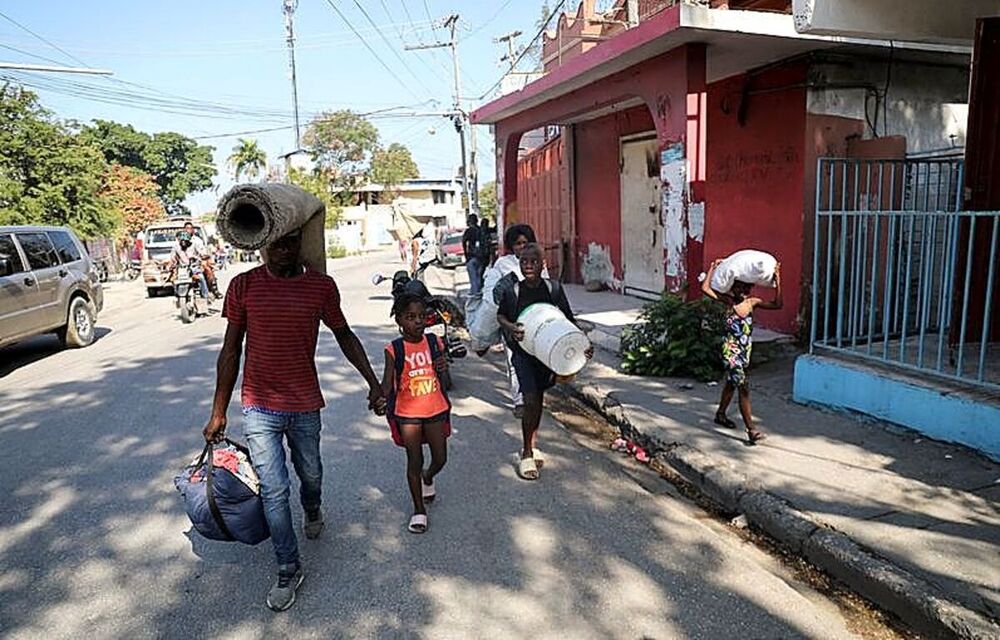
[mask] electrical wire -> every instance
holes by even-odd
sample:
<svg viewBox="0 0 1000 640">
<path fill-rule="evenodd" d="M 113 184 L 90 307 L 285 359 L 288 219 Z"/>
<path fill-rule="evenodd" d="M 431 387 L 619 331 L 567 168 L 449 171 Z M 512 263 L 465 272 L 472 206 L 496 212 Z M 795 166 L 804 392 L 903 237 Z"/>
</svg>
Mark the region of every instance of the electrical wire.
<svg viewBox="0 0 1000 640">
<path fill-rule="evenodd" d="M 539 38 L 540 38 L 547 28 L 550 21 L 562 8 L 565 4 L 567 0 L 561 0 L 558 4 L 549 14 L 543 22 L 535 35 L 513 62 L 511 66 L 512 71 L 516 67 Z M 507 74 L 504 74 L 485 92 L 477 100 L 483 100 L 500 86 Z"/>
<path fill-rule="evenodd" d="M 514 0 L 506 0 L 495 12 L 491 17 L 468 33 L 461 41 L 464 41 L 469 39 L 476 34 L 480 32 L 486 27 L 496 20 L 513 1 Z"/>
<path fill-rule="evenodd" d="M 419 97 L 379 56 L 363 36 L 358 32 L 354 26 L 332 0 L 326 0 L 327 3 L 339 17 L 355 34 L 362 42 L 366 48 L 379 63 L 396 81 L 403 88 L 415 98 L 419 100 Z"/>
<path fill-rule="evenodd" d="M 439 79 L 444 81 L 446 84 L 448 81 L 447 76 L 443 76 L 439 70 L 428 63 L 424 57 L 418 55 L 416 58 L 424 67 Z M 406 41 L 403 29 L 397 26 L 396 30 L 401 44 L 406 48 Z M 386 14 L 391 20 L 392 14 L 387 4 L 386 0 L 379 0 Z M 419 35 L 418 37 L 418 42 L 420 42 Z"/>
<path fill-rule="evenodd" d="M 366 19 L 375 29 L 378 35 L 400 63 L 413 78 L 417 81 L 418 85 L 422 84 L 423 80 L 419 77 L 396 49 L 390 42 L 383 32 L 374 21 L 371 16 L 361 3 L 357 0 L 353 0 L 355 6 L 359 9 Z"/>
</svg>

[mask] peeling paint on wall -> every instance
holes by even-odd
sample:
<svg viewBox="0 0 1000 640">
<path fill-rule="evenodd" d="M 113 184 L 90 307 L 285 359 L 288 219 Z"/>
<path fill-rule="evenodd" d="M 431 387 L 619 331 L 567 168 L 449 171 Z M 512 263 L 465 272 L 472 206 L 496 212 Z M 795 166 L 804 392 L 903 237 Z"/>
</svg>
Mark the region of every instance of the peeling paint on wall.
<svg viewBox="0 0 1000 640">
<path fill-rule="evenodd" d="M 688 208 L 688 236 L 698 242 L 703 242 L 704 235 L 705 213 L 705 205 L 702 201 L 698 203 L 689 203 Z"/>
<path fill-rule="evenodd" d="M 687 195 L 687 161 L 684 155 L 684 144 L 679 142 L 670 145 L 661 151 L 660 167 L 662 186 L 662 214 L 664 254 L 664 272 L 666 277 L 674 280 L 683 279 L 685 275 L 684 254 L 686 243 L 686 228 L 685 219 Z"/>
</svg>

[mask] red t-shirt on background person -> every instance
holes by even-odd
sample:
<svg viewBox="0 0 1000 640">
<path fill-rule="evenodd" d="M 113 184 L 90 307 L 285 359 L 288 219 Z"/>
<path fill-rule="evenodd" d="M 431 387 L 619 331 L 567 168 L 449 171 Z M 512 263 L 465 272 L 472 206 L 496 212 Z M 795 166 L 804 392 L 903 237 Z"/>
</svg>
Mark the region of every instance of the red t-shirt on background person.
<svg viewBox="0 0 1000 640">
<path fill-rule="evenodd" d="M 228 288 L 222 314 L 232 325 L 246 328 L 245 363 L 243 368 L 242 407 L 294 413 L 315 411 L 325 406 L 317 375 L 315 357 L 320 321 L 332 330 L 346 327 L 347 323 L 341 309 L 339 289 L 332 277 L 309 269 L 300 275 L 290 278 L 280 278 L 270 273 L 264 265 L 234 277 Z"/>
</svg>

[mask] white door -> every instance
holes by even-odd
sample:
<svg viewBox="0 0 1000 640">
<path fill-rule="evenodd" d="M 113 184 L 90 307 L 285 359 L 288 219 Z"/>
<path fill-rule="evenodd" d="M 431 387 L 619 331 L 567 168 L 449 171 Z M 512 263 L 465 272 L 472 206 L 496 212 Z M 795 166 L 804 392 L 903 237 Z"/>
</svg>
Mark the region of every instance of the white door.
<svg viewBox="0 0 1000 640">
<path fill-rule="evenodd" d="M 660 176 L 657 139 L 653 137 L 634 140 L 624 140 L 621 145 L 620 171 L 622 254 L 625 292 L 644 297 L 656 297 L 664 290 L 664 273 L 663 232 L 661 218 Z"/>
</svg>

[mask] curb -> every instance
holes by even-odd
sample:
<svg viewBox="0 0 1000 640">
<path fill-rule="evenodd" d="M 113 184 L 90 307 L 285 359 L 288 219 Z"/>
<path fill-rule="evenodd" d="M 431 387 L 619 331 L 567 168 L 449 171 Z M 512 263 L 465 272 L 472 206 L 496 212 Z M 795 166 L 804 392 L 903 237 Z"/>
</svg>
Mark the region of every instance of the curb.
<svg viewBox="0 0 1000 640">
<path fill-rule="evenodd" d="M 973 640 L 1000 639 L 1000 627 L 985 616 L 952 601 L 936 586 L 883 558 L 858 543 L 849 536 L 797 509 L 791 503 L 750 480 L 729 463 L 714 458 L 683 442 L 666 443 L 645 434 L 635 425 L 655 420 L 659 416 L 642 408 L 627 408 L 593 384 L 575 381 L 566 386 L 570 391 L 619 429 L 623 436 L 640 444 L 659 462 L 672 470 L 698 491 L 731 513 L 742 513 L 752 527 L 765 533 L 883 609 L 892 612 L 918 632 L 933 637 Z"/>
</svg>

